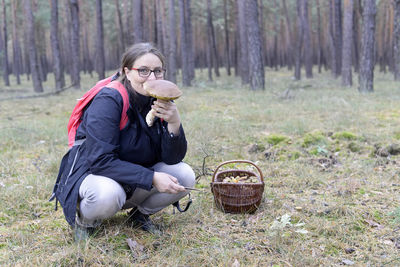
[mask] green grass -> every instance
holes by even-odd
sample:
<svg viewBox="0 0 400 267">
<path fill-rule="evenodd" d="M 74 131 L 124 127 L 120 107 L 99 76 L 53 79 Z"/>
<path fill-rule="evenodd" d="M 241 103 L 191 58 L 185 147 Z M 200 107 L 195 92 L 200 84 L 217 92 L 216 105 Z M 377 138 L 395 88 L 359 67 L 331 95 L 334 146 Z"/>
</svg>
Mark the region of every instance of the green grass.
<svg viewBox="0 0 400 267">
<path fill-rule="evenodd" d="M 357 83 L 351 88 L 340 88 L 340 79 L 334 80 L 329 73 L 315 74 L 315 78 L 296 82 L 292 78 L 293 74 L 285 70 L 275 72 L 268 69 L 266 74 L 266 90 L 253 92 L 241 84 L 240 79 L 224 75 L 213 82 L 208 82 L 205 70 L 196 72 L 196 80 L 190 88 L 182 88 L 184 95 L 177 101 L 189 145 L 185 161 L 193 166 L 199 178 L 197 187 L 204 188 L 205 193 L 192 192 L 194 202 L 187 213 L 175 214 L 168 208 L 153 216 L 154 221 L 165 225 L 165 234 L 159 238 L 126 225 L 127 214 L 123 212 L 104 222 L 95 237 L 79 247 L 73 243 L 70 229 L 63 216 L 61 209 L 54 211 L 54 203 L 47 202 L 56 176 L 61 158 L 67 150 L 66 124 L 76 101 L 85 91 L 70 89 L 56 96 L 19 100 L 0 101 L 0 266 L 7 266 L 93 266 L 231 266 L 236 259 L 242 266 L 338 266 L 344 258 L 355 262 L 355 266 L 400 265 L 396 243 L 399 238 L 399 224 L 400 157 L 394 155 L 384 158 L 374 155 L 375 144 L 384 147 L 400 142 L 400 92 L 391 75 L 376 73 L 374 94 L 362 95 L 357 92 Z M 265 177 L 265 189 L 262 204 L 255 214 L 225 214 L 215 207 L 209 183 L 214 170 L 222 162 L 233 159 L 246 159 L 257 163 Z M 21 86 L 5 87 L 0 81 L 0 98 L 32 94 L 31 83 L 24 79 Z M 134 257 L 126 242 L 127 237 L 136 241 L 145 248 Z M 290 223 L 278 229 L 270 227 L 286 213 L 290 218 Z M 82 88 L 88 88 L 94 84 L 96 77 L 82 76 Z M 54 83 L 49 75 L 49 80 L 44 86 L 46 92 L 50 92 Z M 258 149 L 250 151 L 251 145 L 257 145 Z M 347 254 L 345 249 L 354 249 L 353 253 Z"/>
</svg>

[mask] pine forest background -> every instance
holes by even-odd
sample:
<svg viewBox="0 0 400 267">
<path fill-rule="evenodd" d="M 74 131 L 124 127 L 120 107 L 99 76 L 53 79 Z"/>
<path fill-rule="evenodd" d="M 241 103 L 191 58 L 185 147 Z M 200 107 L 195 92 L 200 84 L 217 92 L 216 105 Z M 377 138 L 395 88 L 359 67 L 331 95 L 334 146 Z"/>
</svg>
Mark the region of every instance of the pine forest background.
<svg viewBox="0 0 400 267">
<path fill-rule="evenodd" d="M 70 86 L 80 88 L 80 73 L 88 73 L 102 79 L 106 70 L 117 70 L 123 51 L 132 44 L 143 41 L 155 43 L 167 57 L 167 79 L 176 82 L 178 73 L 183 85 L 188 86 L 195 77 L 195 69 L 208 68 L 208 80 L 220 76 L 220 68 L 224 67 L 229 75 L 240 76 L 243 84 L 249 84 L 252 89 L 268 89 L 268 74 L 265 69 L 278 70 L 285 67 L 293 71 L 295 79 L 301 79 L 301 67 L 305 68 L 307 78 L 312 78 L 313 72 L 330 71 L 334 77 L 341 78 L 343 86 L 351 86 L 354 78 L 352 72 L 360 73 L 358 89 L 363 92 L 373 91 L 373 69 L 376 64 L 381 72 L 392 72 L 396 80 L 400 79 L 400 0 L 270 0 L 205 0 L 201 1 L 179 0 L 85 0 L 58 1 L 54 0 L 1 0 L 0 52 L 1 72 L 5 86 L 10 86 L 10 75 L 15 76 L 15 83 L 20 84 L 20 78 L 23 74 L 30 80 L 35 92 L 44 91 L 42 83 L 47 80 L 49 73 L 54 73 L 55 87 L 47 89 L 57 91 Z"/>
</svg>

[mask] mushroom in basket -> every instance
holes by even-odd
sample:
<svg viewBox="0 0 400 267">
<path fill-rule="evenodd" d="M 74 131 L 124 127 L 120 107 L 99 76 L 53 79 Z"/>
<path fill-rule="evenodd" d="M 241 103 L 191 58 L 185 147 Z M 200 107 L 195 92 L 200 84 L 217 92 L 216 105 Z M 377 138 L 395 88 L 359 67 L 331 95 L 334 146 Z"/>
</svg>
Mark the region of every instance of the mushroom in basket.
<svg viewBox="0 0 400 267">
<path fill-rule="evenodd" d="M 143 85 L 144 90 L 151 96 L 158 99 L 166 101 L 170 101 L 174 100 L 178 98 L 182 95 L 182 93 L 176 84 L 166 80 L 152 80 L 150 81 L 146 81 Z M 154 114 L 155 112 L 152 108 L 147 115 L 146 118 L 146 122 L 150 128 L 153 124 L 155 119 L 155 115 Z"/>
</svg>

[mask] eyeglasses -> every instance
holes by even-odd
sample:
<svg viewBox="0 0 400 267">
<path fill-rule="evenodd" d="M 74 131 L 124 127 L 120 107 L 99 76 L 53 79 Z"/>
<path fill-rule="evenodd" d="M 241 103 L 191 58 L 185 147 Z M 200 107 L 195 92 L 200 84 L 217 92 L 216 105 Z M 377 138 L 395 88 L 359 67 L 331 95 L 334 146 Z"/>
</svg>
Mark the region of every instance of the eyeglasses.
<svg viewBox="0 0 400 267">
<path fill-rule="evenodd" d="M 145 78 L 149 77 L 153 71 L 155 77 L 158 78 L 162 78 L 166 70 L 162 68 L 156 68 L 153 70 L 148 69 L 150 68 L 146 68 L 142 67 L 144 68 L 132 68 L 130 69 L 138 71 L 139 76 Z"/>
</svg>

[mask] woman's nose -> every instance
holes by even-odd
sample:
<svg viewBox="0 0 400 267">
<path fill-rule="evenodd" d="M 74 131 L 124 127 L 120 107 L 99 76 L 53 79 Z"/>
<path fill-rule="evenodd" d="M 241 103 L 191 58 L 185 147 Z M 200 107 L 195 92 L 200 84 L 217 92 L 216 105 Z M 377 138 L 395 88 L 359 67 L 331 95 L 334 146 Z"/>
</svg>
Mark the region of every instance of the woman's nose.
<svg viewBox="0 0 400 267">
<path fill-rule="evenodd" d="M 154 72 L 151 72 L 147 79 L 148 80 L 156 80 L 156 78 Z"/>
</svg>

